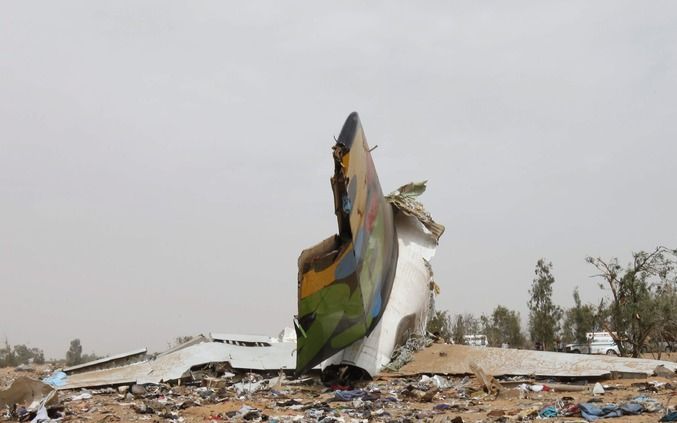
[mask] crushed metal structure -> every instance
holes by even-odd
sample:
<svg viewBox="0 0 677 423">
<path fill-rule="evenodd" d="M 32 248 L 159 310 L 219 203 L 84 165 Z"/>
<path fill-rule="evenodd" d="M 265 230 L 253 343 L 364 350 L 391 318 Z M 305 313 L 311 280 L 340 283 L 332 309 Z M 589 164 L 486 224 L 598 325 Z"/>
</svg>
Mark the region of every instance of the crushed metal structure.
<svg viewBox="0 0 677 423">
<path fill-rule="evenodd" d="M 298 305 L 297 327 L 298 350 L 296 370 L 299 374 L 320 363 L 325 370 L 335 366 L 355 366 L 373 377 L 389 362 L 394 349 L 412 335 L 424 335 L 432 298 L 432 272 L 428 262 L 433 256 L 444 227 L 435 223 L 415 197 L 425 192 L 425 183 L 405 185 L 386 198 L 383 194 L 365 135 L 357 113 L 352 113 L 347 119 L 333 149 L 335 171 L 331 181 L 339 233 L 302 252 L 299 258 Z"/>
<path fill-rule="evenodd" d="M 287 339 L 275 338 L 251 335 L 225 334 L 213 334 L 208 337 L 201 335 L 154 357 L 146 357 L 145 360 L 112 368 L 102 368 L 80 373 L 70 374 L 57 389 L 69 389 L 136 384 L 155 384 L 172 381 L 179 381 L 186 378 L 192 378 L 191 370 L 214 363 L 224 364 L 229 370 L 261 371 L 294 370 L 296 343 Z"/>
</svg>

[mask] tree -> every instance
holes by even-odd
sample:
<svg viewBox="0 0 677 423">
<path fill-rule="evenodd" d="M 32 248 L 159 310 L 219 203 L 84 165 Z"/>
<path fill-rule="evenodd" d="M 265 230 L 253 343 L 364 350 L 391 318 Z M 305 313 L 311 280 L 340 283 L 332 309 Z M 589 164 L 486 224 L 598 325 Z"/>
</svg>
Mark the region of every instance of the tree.
<svg viewBox="0 0 677 423">
<path fill-rule="evenodd" d="M 44 364 L 45 360 L 43 351 L 37 348 L 30 348 L 25 345 L 15 345 L 13 348 L 9 343 L 6 338 L 4 348 L 0 348 L 0 367 L 9 367 L 24 364 L 34 363 L 37 364 Z"/>
<path fill-rule="evenodd" d="M 660 336 L 675 320 L 675 308 L 665 304 L 665 293 L 674 292 L 677 282 L 675 271 L 677 263 L 677 251 L 658 246 L 653 252 L 640 251 L 632 254 L 632 262 L 623 268 L 616 257 L 605 261 L 600 258 L 587 257 L 586 261 L 596 267 L 601 272 L 595 276 L 604 280 L 598 285 L 603 289 L 608 288 L 611 292 L 609 312 L 609 321 L 605 328 L 614 339 L 622 355 L 627 352 L 623 340 L 630 345 L 632 356 L 637 358 L 652 336 Z"/>
<path fill-rule="evenodd" d="M 30 348 L 25 345 L 16 345 L 13 347 L 14 365 L 34 363 L 35 364 L 44 364 L 44 352 L 37 348 Z"/>
<path fill-rule="evenodd" d="M 86 363 L 97 360 L 103 358 L 102 356 L 98 356 L 97 354 L 93 353 L 89 353 L 87 354 L 83 354 L 81 359 L 81 363 Z"/>
<path fill-rule="evenodd" d="M 43 350 L 36 348 L 31 348 L 31 352 L 34 365 L 35 364 L 44 364 L 45 362 L 44 354 Z"/>
<path fill-rule="evenodd" d="M 677 285 L 668 283 L 662 283 L 657 287 L 654 311 L 657 322 L 656 327 L 651 335 L 651 346 L 650 350 L 659 352 L 659 354 L 668 348 L 672 351 L 677 351 Z"/>
<path fill-rule="evenodd" d="M 478 319 L 470 313 L 456 315 L 451 330 L 454 343 L 459 344 L 465 344 L 465 335 L 473 335 L 480 334 L 480 323 Z"/>
<path fill-rule="evenodd" d="M 605 307 L 603 299 L 597 309 L 592 304 L 582 304 L 579 293 L 578 288 L 573 291 L 574 306 L 566 310 L 562 327 L 562 340 L 567 343 L 583 343 L 587 342 L 586 334 L 600 329 L 603 322 L 603 315 Z"/>
<path fill-rule="evenodd" d="M 5 347 L 0 349 L 0 367 L 8 367 L 16 365 L 16 361 L 14 353 L 6 337 L 5 342 Z"/>
<path fill-rule="evenodd" d="M 25 345 L 15 345 L 13 348 L 15 359 L 16 364 L 26 364 L 30 363 L 32 358 L 33 358 L 33 354 L 31 350 Z"/>
<path fill-rule="evenodd" d="M 66 365 L 71 366 L 83 363 L 82 350 L 81 343 L 79 339 L 75 339 L 70 342 L 69 349 L 66 354 Z"/>
<path fill-rule="evenodd" d="M 465 335 L 466 335 L 463 316 L 459 314 L 456 317 L 454 323 L 452 327 L 452 339 L 455 344 L 465 344 Z"/>
<path fill-rule="evenodd" d="M 435 311 L 432 317 L 429 319 L 426 330 L 430 333 L 441 338 L 446 342 L 450 340 L 452 335 L 451 328 L 451 320 L 449 316 L 447 311 Z"/>
<path fill-rule="evenodd" d="M 559 330 L 559 322 L 562 316 L 562 309 L 558 306 L 554 305 L 552 301 L 552 286 L 555 282 L 555 278 L 552 274 L 552 263 L 546 263 L 544 259 L 539 259 L 536 265 L 535 276 L 529 293 L 531 297 L 528 302 L 529 314 L 529 331 L 532 341 L 542 344 L 544 350 L 549 350 L 554 347 L 556 334 Z"/>
<path fill-rule="evenodd" d="M 490 316 L 482 315 L 480 319 L 482 330 L 487 337 L 488 342 L 490 346 L 500 347 L 504 344 L 508 344 L 511 348 L 522 348 L 525 343 L 525 338 L 521 331 L 520 316 L 518 312 L 510 310 L 503 306 L 499 305 L 494 310 Z"/>
</svg>

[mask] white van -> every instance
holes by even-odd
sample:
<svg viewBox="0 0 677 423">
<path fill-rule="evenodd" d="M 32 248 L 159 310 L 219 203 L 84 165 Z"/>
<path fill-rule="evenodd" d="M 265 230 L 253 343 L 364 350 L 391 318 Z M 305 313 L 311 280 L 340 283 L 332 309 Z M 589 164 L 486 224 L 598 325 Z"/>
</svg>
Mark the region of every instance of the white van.
<svg viewBox="0 0 677 423">
<path fill-rule="evenodd" d="M 621 355 L 618 347 L 611 336 L 608 332 L 590 332 L 592 333 L 586 333 L 587 344 L 569 344 L 565 346 L 565 351 L 572 353 L 597 354 L 616 355 Z"/>
<path fill-rule="evenodd" d="M 467 345 L 472 346 L 487 347 L 488 345 L 487 339 L 486 335 L 480 335 L 482 334 L 478 335 L 465 335 L 464 338 L 464 344 Z"/>
</svg>

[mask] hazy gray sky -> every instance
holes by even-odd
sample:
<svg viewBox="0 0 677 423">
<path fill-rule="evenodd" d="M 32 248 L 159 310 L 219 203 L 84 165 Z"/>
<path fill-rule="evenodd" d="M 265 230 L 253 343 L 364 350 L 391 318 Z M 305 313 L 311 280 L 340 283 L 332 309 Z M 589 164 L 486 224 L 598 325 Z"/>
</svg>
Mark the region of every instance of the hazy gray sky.
<svg viewBox="0 0 677 423">
<path fill-rule="evenodd" d="M 359 111 L 370 145 L 378 144 L 374 158 L 385 192 L 409 181 L 429 179 L 429 191 L 421 198 L 436 220 L 448 227 L 433 264 L 441 292 L 437 305 L 453 312 L 489 312 L 500 303 L 524 313 L 535 262 L 542 256 L 554 262 L 555 300 L 569 306 L 573 287 L 580 286 L 584 301 L 597 301 L 603 293 L 589 277 L 594 270 L 584 262 L 585 255 L 618 256 L 625 264 L 633 250 L 677 245 L 677 24 L 677 2 L 339 2 L 258 2 L 94 1 L 67 2 L 2 2 L 0 11 L 0 337 L 43 348 L 49 357 L 63 356 L 70 339 L 80 336 L 86 352 L 117 353 L 145 345 L 156 351 L 176 336 L 214 331 L 274 334 L 290 323 L 296 308 L 296 260 L 301 250 L 337 231 L 329 181 L 333 168 L 331 145 L 349 111 Z"/>
</svg>

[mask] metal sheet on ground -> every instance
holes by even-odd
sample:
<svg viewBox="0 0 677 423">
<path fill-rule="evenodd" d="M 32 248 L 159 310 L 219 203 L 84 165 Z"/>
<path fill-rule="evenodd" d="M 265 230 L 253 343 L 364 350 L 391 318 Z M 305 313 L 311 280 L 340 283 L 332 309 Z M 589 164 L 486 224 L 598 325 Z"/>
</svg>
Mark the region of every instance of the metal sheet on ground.
<svg viewBox="0 0 677 423">
<path fill-rule="evenodd" d="M 9 387 L 0 391 L 0 407 L 9 406 L 16 404 L 30 404 L 27 408 L 32 409 L 37 407 L 38 403 L 46 399 L 51 399 L 56 400 L 55 396 L 49 397 L 54 390 L 51 386 L 41 381 L 23 376 L 15 379 Z"/>
<path fill-rule="evenodd" d="M 142 384 L 149 383 L 157 383 L 179 379 L 189 370 L 195 366 L 216 362 L 228 362 L 235 369 L 260 370 L 294 369 L 296 363 L 295 348 L 295 343 L 278 343 L 263 347 L 241 346 L 215 342 L 208 342 L 190 346 L 168 354 L 159 356 L 154 360 L 146 361 L 121 367 L 76 374 L 68 377 L 66 384 L 58 389 L 70 389 L 136 383 Z"/>
<path fill-rule="evenodd" d="M 63 371 L 68 374 L 95 370 L 106 367 L 118 367 L 123 364 L 128 364 L 134 361 L 141 361 L 147 353 L 147 349 L 144 348 L 139 349 L 107 357 L 77 365 L 64 368 Z"/>
<path fill-rule="evenodd" d="M 651 375 L 656 367 L 661 364 L 672 371 L 677 370 L 677 363 L 665 361 L 597 355 L 589 355 L 510 349 L 473 347 L 460 345 L 435 344 L 430 347 L 416 353 L 412 361 L 400 369 L 399 374 L 408 375 L 426 373 L 453 374 L 471 374 L 470 363 L 474 362 L 487 373 L 495 376 L 512 375 L 525 375 L 563 377 L 596 377 L 618 373 Z"/>
</svg>

